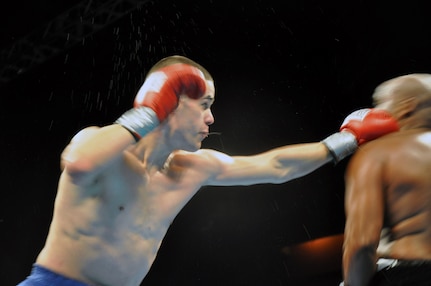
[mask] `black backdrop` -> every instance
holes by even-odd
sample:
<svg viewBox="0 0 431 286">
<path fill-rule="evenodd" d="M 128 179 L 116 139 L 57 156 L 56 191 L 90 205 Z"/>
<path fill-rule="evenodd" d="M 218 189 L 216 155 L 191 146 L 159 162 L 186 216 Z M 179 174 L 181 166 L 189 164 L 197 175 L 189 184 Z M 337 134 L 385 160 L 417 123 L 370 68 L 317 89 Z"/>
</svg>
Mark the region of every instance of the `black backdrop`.
<svg viewBox="0 0 431 286">
<path fill-rule="evenodd" d="M 370 95 L 377 84 L 389 78 L 410 72 L 431 72 L 431 36 L 425 1 L 376 0 L 372 1 L 310 1 L 243 0 L 227 1 L 205 0 L 154 0 L 58 56 L 0 87 L 1 128 L 0 143 L 1 204 L 0 209 L 0 285 L 14 285 L 28 275 L 33 261 L 43 245 L 49 226 L 59 173 L 59 155 L 73 134 L 84 126 L 109 124 L 130 107 L 136 92 L 150 66 L 163 57 L 174 54 L 186 55 L 207 67 L 216 80 L 216 102 L 213 107 L 215 123 L 210 130 L 223 133 L 209 137 L 203 147 L 217 149 L 233 155 L 251 154 L 282 145 L 320 140 L 337 130 L 344 117 L 353 110 L 370 106 Z M 321 266 L 312 263 L 295 264 L 288 246 L 342 233 L 344 221 L 343 200 L 343 174 L 347 160 L 336 166 L 328 165 L 305 177 L 284 184 L 221 188 L 203 187 L 193 198 L 174 221 L 163 243 L 156 262 L 142 285 L 336 285 L 341 280 L 339 247 L 319 261 Z M 15 1 L 14 8 L 2 10 L 2 44 L 12 41 L 33 27 L 60 12 L 63 7 L 50 1 Z M 313 255 L 300 253 L 301 261 L 314 259 Z M 72 5 L 72 0 L 63 4 Z"/>
</svg>

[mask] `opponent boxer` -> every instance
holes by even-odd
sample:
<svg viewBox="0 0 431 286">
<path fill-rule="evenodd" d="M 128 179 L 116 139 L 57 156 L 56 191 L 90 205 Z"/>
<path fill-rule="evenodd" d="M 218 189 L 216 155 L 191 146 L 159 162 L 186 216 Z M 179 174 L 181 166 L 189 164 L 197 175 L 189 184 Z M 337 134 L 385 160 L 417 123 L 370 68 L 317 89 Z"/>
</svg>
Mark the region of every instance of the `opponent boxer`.
<svg viewBox="0 0 431 286">
<path fill-rule="evenodd" d="M 210 110 L 215 98 L 215 89 L 213 79 L 206 69 L 188 58 L 173 55 L 158 62 L 149 72 L 146 79 L 135 100 L 135 107 L 125 113 L 113 124 L 101 128 L 93 127 L 84 129 L 75 136 L 62 154 L 63 171 L 59 183 L 53 218 L 45 246 L 38 256 L 31 274 L 21 285 L 96 285 L 137 286 L 143 280 L 156 256 L 160 244 L 171 222 L 183 207 L 202 185 L 226 186 L 231 185 L 248 185 L 260 183 L 282 183 L 304 175 L 331 161 L 337 162 L 353 152 L 358 144 L 396 130 L 398 125 L 385 113 L 369 109 L 353 113 L 342 126 L 343 131 L 333 134 L 321 142 L 286 146 L 253 156 L 231 156 L 212 150 L 200 150 L 201 142 L 209 133 L 209 126 L 215 121 Z"/>
<path fill-rule="evenodd" d="M 378 86 L 373 95 L 376 110 L 386 110 L 398 121 L 400 131 L 380 138 L 364 145 L 354 155 L 349 162 L 346 174 L 346 188 L 345 205 L 346 217 L 343 262 L 345 286 L 395 285 L 431 285 L 431 74 L 408 74 L 387 81 Z"/>
</svg>

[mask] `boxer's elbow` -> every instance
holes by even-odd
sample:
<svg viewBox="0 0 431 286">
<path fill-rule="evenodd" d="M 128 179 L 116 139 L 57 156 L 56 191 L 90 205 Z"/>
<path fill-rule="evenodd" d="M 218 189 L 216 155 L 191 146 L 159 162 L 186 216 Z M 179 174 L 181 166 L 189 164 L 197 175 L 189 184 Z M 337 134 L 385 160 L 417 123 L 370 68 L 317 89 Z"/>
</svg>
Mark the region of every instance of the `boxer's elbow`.
<svg viewBox="0 0 431 286">
<path fill-rule="evenodd" d="M 84 156 L 71 156 L 71 154 L 63 152 L 60 165 L 62 171 L 67 173 L 73 182 L 78 183 L 84 180 L 88 177 L 95 172 L 96 166 L 93 162 Z"/>
<path fill-rule="evenodd" d="M 349 259 L 347 265 L 345 281 L 347 282 L 346 284 L 350 286 L 367 286 L 375 272 L 376 268 L 375 250 L 374 246 L 370 245 L 368 246 L 364 246 L 359 248 L 353 253 L 344 259 Z"/>
</svg>

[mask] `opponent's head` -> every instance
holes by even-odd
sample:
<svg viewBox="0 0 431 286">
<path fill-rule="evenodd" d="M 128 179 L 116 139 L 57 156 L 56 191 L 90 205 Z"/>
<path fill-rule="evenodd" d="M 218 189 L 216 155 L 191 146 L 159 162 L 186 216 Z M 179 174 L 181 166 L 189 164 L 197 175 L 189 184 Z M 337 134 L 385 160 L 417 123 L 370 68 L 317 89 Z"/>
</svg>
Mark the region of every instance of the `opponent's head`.
<svg viewBox="0 0 431 286">
<path fill-rule="evenodd" d="M 391 113 L 399 123 L 401 129 L 424 127 L 431 128 L 431 74 L 410 74 L 397 77 L 384 82 L 377 87 L 373 95 L 374 104 L 376 108 L 384 109 Z"/>
</svg>

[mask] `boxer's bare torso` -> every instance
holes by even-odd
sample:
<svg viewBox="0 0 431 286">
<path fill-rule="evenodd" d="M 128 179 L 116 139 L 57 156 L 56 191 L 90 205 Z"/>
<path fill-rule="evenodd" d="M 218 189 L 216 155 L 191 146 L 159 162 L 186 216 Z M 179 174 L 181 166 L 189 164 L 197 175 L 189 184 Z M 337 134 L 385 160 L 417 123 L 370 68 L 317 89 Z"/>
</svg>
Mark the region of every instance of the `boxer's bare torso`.
<svg viewBox="0 0 431 286">
<path fill-rule="evenodd" d="M 125 151 L 125 155 L 101 176 L 83 186 L 78 186 L 73 183 L 67 172 L 63 173 L 60 180 L 53 221 L 46 245 L 38 257 L 37 263 L 67 277 L 71 277 L 91 285 L 139 285 L 147 273 L 156 255 L 160 244 L 170 224 L 179 211 L 200 187 L 204 178 L 201 173 L 193 173 L 194 168 L 181 166 L 168 166 L 162 170 L 147 171 L 132 151 Z"/>
</svg>

